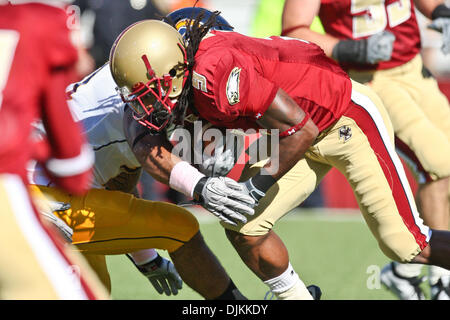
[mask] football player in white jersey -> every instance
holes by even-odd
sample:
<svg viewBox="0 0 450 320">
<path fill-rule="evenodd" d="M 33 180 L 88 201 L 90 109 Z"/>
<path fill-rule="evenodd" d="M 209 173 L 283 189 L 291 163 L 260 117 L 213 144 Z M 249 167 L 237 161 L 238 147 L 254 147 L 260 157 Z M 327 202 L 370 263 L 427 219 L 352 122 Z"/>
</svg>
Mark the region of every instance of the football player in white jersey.
<svg viewBox="0 0 450 320">
<path fill-rule="evenodd" d="M 84 197 L 73 196 L 53 187 L 42 168 L 33 166 L 29 172 L 29 179 L 33 188 L 37 188 L 51 200 L 70 204 L 70 209 L 54 212 L 72 231 L 72 242 L 87 258 L 106 286 L 110 290 L 110 281 L 104 256 L 111 254 L 127 254 L 140 271 L 148 278 L 159 293 L 169 295 L 178 293 L 182 283 L 181 278 L 188 285 L 206 299 L 245 299 L 204 241 L 200 232 L 197 220 L 190 212 L 183 208 L 169 203 L 148 201 L 134 196 L 141 169 L 141 165 L 136 158 L 124 133 L 123 122 L 125 105 L 115 90 L 115 85 L 107 63 L 80 82 L 68 87 L 69 104 L 75 120 L 82 124 L 89 141 L 95 152 L 95 159 L 93 189 Z M 153 249 L 148 248 L 154 248 L 167 250 L 175 266 L 168 260 L 162 257 Z"/>
</svg>

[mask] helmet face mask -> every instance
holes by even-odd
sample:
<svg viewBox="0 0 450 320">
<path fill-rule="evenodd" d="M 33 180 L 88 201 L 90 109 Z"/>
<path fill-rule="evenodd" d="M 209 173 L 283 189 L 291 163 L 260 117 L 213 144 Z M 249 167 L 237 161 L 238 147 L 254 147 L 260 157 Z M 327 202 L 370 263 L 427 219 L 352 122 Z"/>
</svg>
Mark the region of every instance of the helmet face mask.
<svg viewBox="0 0 450 320">
<path fill-rule="evenodd" d="M 132 110 L 134 119 L 144 126 L 156 131 L 160 131 L 167 126 L 172 115 L 172 111 L 175 107 L 175 103 L 169 97 L 165 92 L 171 91 L 172 87 L 171 81 L 169 78 L 169 86 L 164 89 L 158 79 L 154 78 L 145 84 L 143 83 L 139 83 L 135 85 L 135 89 L 130 93 L 126 87 L 118 88 L 117 89 L 123 100 Z M 156 83 L 156 88 L 152 88 L 152 83 Z M 160 120 L 164 117 L 164 121 Z M 159 117 L 156 116 L 158 113 Z"/>
<path fill-rule="evenodd" d="M 117 39 L 111 51 L 110 60 L 111 71 L 117 86 L 117 91 L 125 103 L 132 109 L 134 119 L 151 130 L 158 132 L 168 126 L 173 118 L 173 112 L 177 105 L 177 98 L 181 93 L 188 75 L 186 51 L 179 33 L 169 25 L 160 21 L 152 20 L 146 20 L 137 23 L 126 29 Z"/>
</svg>

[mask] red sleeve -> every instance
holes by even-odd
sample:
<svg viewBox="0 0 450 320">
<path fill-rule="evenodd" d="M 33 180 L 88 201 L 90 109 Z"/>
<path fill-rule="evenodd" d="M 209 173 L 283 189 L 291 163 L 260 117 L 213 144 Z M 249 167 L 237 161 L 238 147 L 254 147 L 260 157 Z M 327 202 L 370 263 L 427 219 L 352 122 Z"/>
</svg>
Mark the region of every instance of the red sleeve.
<svg viewBox="0 0 450 320">
<path fill-rule="evenodd" d="M 41 20 L 44 25 L 42 26 L 46 35 L 43 39 L 44 50 L 46 59 L 48 64 L 51 68 L 59 68 L 73 65 L 77 61 L 78 57 L 77 51 L 71 40 L 71 34 L 68 25 L 69 21 L 68 16 L 64 10 L 56 7 L 49 7 L 47 11 L 50 17 Z"/>
<path fill-rule="evenodd" d="M 42 117 L 43 123 L 45 128 L 50 149 L 50 157 L 46 163 L 47 170 L 53 181 L 59 186 L 63 188 L 70 193 L 81 194 L 89 190 L 91 181 L 91 173 L 93 162 L 93 152 L 88 144 L 79 124 L 74 121 L 71 114 L 65 98 L 65 90 L 68 74 L 63 70 L 58 70 L 51 73 L 45 93 L 43 106 Z"/>
<path fill-rule="evenodd" d="M 67 27 L 67 17 L 64 10 L 56 8 L 48 8 L 48 18 L 41 27 L 46 31 L 48 35 L 42 44 L 48 70 L 48 74 L 43 91 L 41 107 L 41 116 L 47 135 L 49 150 L 49 158 L 46 163 L 46 168 L 53 181 L 68 192 L 75 194 L 82 194 L 89 189 L 91 181 L 91 173 L 93 162 L 93 153 L 88 144 L 79 124 L 74 121 L 66 101 L 65 89 L 70 82 L 72 69 L 77 59 L 77 52 L 70 40 L 69 31 Z"/>
</svg>

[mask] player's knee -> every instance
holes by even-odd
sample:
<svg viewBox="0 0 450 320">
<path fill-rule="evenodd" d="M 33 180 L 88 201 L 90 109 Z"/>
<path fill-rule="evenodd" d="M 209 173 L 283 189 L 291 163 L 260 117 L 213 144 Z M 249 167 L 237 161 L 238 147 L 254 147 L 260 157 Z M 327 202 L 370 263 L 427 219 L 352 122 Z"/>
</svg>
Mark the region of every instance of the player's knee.
<svg viewBox="0 0 450 320">
<path fill-rule="evenodd" d="M 421 251 L 417 243 L 410 236 L 403 233 L 399 232 L 386 237 L 381 241 L 379 242 L 379 246 L 383 253 L 390 259 L 397 262 L 403 263 L 407 263 L 412 261 Z"/>
<path fill-rule="evenodd" d="M 200 230 L 199 223 L 195 216 L 190 212 L 182 207 L 176 206 L 176 220 L 173 224 L 177 229 L 181 236 L 185 241 L 188 241 L 194 237 Z"/>
</svg>

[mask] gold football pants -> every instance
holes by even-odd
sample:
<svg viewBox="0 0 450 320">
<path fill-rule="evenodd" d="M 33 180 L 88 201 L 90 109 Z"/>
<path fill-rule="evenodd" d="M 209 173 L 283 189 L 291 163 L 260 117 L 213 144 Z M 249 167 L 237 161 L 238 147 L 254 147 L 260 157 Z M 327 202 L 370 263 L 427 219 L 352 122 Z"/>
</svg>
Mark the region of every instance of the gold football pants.
<svg viewBox="0 0 450 320">
<path fill-rule="evenodd" d="M 107 255 L 128 253 L 150 248 L 161 249 L 173 252 L 193 237 L 199 230 L 198 221 L 190 212 L 183 208 L 170 203 L 150 201 L 137 198 L 130 194 L 117 191 L 112 191 L 101 189 L 92 189 L 84 196 L 73 196 L 57 188 L 41 186 L 31 186 L 31 188 L 39 188 L 45 196 L 52 200 L 70 203 L 71 209 L 56 214 L 73 229 L 73 243 L 80 252 L 91 254 L 98 254 Z"/>
</svg>

